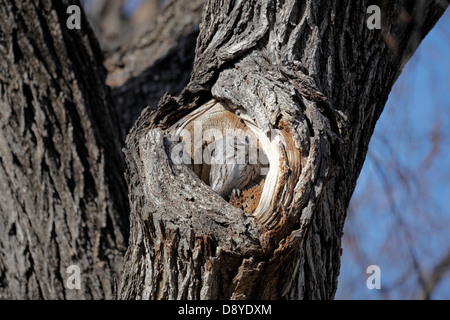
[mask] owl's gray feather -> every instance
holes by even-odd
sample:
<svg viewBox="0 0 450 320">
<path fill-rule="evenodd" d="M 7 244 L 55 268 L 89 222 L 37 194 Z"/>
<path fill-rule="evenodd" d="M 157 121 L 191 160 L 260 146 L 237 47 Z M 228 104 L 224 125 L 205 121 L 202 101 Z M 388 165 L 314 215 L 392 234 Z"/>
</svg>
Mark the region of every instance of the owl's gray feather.
<svg viewBox="0 0 450 320">
<path fill-rule="evenodd" d="M 249 152 L 257 150 L 251 147 L 251 138 L 237 135 L 227 135 L 210 144 L 211 158 L 211 169 L 209 179 L 211 188 L 225 199 L 229 199 L 232 193 L 239 196 L 242 189 L 257 177 L 260 173 L 260 166 L 259 161 L 251 161 Z M 250 162 L 256 162 L 255 164 Z"/>
</svg>

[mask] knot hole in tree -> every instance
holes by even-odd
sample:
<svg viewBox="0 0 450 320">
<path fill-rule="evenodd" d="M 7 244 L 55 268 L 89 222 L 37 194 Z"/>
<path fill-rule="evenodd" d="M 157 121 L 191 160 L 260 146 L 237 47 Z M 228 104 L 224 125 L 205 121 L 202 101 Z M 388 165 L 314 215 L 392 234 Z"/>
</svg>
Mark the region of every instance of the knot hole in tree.
<svg viewBox="0 0 450 320">
<path fill-rule="evenodd" d="M 286 164 L 291 163 L 288 167 L 299 161 L 299 154 L 286 130 L 275 129 L 268 132 L 261 130 L 254 119 L 248 114 L 245 109 L 224 101 L 219 101 L 212 99 L 194 110 L 179 120 L 168 129 L 172 143 L 176 144 L 173 148 L 170 156 L 175 163 L 188 165 L 203 182 L 232 205 L 242 210 L 246 213 L 260 218 L 264 217 L 265 223 L 277 220 L 273 211 L 276 206 L 274 202 L 279 201 L 278 192 L 286 182 L 281 180 L 281 173 L 286 170 Z M 288 148 L 292 152 L 286 152 Z M 291 159 L 287 158 L 289 154 Z"/>
</svg>

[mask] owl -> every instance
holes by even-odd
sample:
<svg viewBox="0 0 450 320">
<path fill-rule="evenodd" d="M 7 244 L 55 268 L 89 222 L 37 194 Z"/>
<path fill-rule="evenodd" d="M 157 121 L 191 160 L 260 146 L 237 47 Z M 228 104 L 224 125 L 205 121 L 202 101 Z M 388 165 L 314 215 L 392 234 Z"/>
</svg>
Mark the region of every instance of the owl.
<svg viewBox="0 0 450 320">
<path fill-rule="evenodd" d="M 229 200 L 232 195 L 240 197 L 242 189 L 259 176 L 260 172 L 260 164 L 257 155 L 256 143 L 251 136 L 228 134 L 208 145 L 211 157 L 210 159 L 211 167 L 209 177 L 209 183 L 211 188 L 226 200 Z"/>
</svg>

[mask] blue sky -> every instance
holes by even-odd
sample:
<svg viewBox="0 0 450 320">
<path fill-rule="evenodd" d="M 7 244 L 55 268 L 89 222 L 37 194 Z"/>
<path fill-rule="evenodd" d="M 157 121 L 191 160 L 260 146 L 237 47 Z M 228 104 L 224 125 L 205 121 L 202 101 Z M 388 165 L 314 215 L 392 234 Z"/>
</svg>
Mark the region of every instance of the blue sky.
<svg viewBox="0 0 450 320">
<path fill-rule="evenodd" d="M 369 149 L 369 153 L 358 181 L 345 227 L 341 274 L 336 298 L 346 299 L 350 298 L 369 299 L 395 298 L 400 299 L 411 298 L 416 288 L 417 280 L 413 269 L 411 256 L 415 256 L 425 274 L 429 272 L 441 256 L 450 250 L 450 62 L 450 13 L 448 9 L 433 30 L 429 33 L 403 71 L 391 93 L 385 109 L 377 124 Z M 382 273 L 382 287 L 391 293 L 387 294 L 382 290 L 368 290 L 365 283 L 368 276 L 364 269 L 371 264 L 380 265 Z M 432 299 L 450 299 L 450 271 L 444 280 L 437 288 Z M 433 161 L 426 161 L 432 150 L 436 150 Z M 441 139 L 433 146 L 432 139 L 433 135 Z M 399 220 L 407 231 L 399 230 L 398 226 Z M 386 195 L 386 180 L 391 188 Z M 357 245 L 351 245 L 351 239 L 356 239 Z"/>
<path fill-rule="evenodd" d="M 137 8 L 142 2 L 144 0 L 128 0 L 125 5 L 125 6 L 124 10 L 126 15 L 129 15 L 134 12 Z"/>
</svg>

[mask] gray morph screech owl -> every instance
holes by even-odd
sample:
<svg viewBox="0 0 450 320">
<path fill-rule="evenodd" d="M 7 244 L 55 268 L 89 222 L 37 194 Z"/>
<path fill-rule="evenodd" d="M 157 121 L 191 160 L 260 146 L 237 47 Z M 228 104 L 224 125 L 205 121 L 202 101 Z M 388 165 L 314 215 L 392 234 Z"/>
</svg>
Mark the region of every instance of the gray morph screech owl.
<svg viewBox="0 0 450 320">
<path fill-rule="evenodd" d="M 260 164 L 257 158 L 257 153 L 255 143 L 250 136 L 228 134 L 208 145 L 211 167 L 209 178 L 209 182 L 212 189 L 225 199 L 228 200 L 232 194 L 239 197 L 243 188 L 256 178 L 260 173 Z"/>
</svg>

